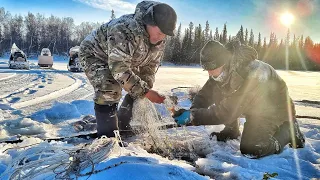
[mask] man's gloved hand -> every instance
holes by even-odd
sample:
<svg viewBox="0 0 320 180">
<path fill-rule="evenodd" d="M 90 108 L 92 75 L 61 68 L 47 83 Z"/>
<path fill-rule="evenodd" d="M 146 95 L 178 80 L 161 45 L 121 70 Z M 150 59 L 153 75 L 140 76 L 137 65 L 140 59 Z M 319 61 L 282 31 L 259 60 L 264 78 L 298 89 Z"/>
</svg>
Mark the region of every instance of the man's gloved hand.
<svg viewBox="0 0 320 180">
<path fill-rule="evenodd" d="M 149 90 L 147 94 L 146 93 L 145 97 L 148 98 L 151 102 L 160 104 L 164 102 L 165 98 L 165 97 L 160 95 L 157 91 L 151 90 Z"/>
<path fill-rule="evenodd" d="M 173 117 L 179 126 L 180 125 L 184 125 L 189 124 L 191 120 L 190 119 L 190 110 L 182 109 L 179 110 L 175 112 L 174 111 Z"/>
</svg>

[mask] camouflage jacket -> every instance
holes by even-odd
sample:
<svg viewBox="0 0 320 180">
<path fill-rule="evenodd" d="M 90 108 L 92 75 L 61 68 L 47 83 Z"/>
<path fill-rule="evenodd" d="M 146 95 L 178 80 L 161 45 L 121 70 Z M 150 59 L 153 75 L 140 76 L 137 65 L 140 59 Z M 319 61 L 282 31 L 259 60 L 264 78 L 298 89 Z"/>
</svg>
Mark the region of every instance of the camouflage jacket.
<svg viewBox="0 0 320 180">
<path fill-rule="evenodd" d="M 89 61 L 82 62 L 84 69 L 88 68 L 97 61 L 106 63 L 114 79 L 134 98 L 144 95 L 148 90 L 152 88 L 155 78 L 155 74 L 162 58 L 165 45 L 164 41 L 157 45 L 151 45 L 149 41 L 149 36 L 142 21 L 143 16 L 149 9 L 151 7 L 159 3 L 158 2 L 148 1 L 143 1 L 136 6 L 135 14 L 125 15 L 119 18 L 110 21 L 94 31 L 82 41 L 80 51 L 80 56 L 84 57 L 87 56 L 93 56 L 98 59 Z"/>
</svg>

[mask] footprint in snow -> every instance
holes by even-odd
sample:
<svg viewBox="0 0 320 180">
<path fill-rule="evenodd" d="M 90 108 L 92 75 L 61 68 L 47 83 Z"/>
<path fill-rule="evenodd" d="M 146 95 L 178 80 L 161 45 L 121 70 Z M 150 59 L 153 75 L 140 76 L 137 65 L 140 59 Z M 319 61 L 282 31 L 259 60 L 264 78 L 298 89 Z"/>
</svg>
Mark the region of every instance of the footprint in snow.
<svg viewBox="0 0 320 180">
<path fill-rule="evenodd" d="M 9 99 L 9 103 L 14 103 L 18 102 L 21 98 L 19 97 L 16 97 L 12 98 L 10 101 Z"/>
</svg>

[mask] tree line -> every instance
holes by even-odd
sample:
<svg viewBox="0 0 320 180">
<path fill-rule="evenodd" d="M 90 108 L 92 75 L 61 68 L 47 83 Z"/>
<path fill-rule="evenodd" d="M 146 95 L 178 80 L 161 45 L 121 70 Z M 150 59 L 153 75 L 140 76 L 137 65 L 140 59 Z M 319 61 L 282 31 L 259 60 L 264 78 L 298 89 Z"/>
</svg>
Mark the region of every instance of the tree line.
<svg viewBox="0 0 320 180">
<path fill-rule="evenodd" d="M 261 33 L 259 32 L 257 37 L 254 33 L 253 29 L 244 29 L 241 24 L 239 31 L 234 35 L 228 34 L 227 24 L 224 24 L 223 28 L 220 32 L 217 26 L 213 33 L 207 20 L 204 27 L 200 24 L 196 27 L 193 22 L 190 22 L 188 28 L 184 29 L 184 34 L 182 34 L 181 23 L 175 33 L 175 36 L 169 37 L 167 39 L 167 45 L 165 51 L 165 55 L 164 59 L 175 64 L 182 64 L 186 65 L 195 64 L 199 64 L 200 60 L 200 50 L 208 40 L 216 40 L 223 44 L 225 44 L 235 39 L 239 40 L 243 44 L 248 45 L 256 49 L 259 59 L 271 65 L 277 69 L 300 70 L 320 70 L 320 43 L 314 43 L 312 39 L 308 36 L 304 38 L 303 35 L 298 36 L 294 34 L 292 35 L 288 29 L 286 37 L 283 39 L 279 39 L 274 32 L 271 33 L 267 43 L 267 37 L 262 37 Z"/>
<path fill-rule="evenodd" d="M 181 23 L 175 32 L 175 36 L 167 37 L 164 60 L 171 63 L 188 65 L 193 64 L 199 64 L 200 58 L 200 50 L 207 41 L 211 40 L 215 40 L 225 44 L 235 38 L 241 41 L 241 43 L 254 47 L 258 51 L 259 59 L 268 63 L 278 69 L 303 70 L 320 70 L 320 44 L 314 43 L 309 36 L 298 35 L 292 34 L 288 28 L 287 36 L 283 39 L 279 39 L 273 31 L 268 38 L 264 37 L 260 33 L 256 36 L 253 29 L 248 30 L 241 25 L 237 34 L 233 35 L 228 32 L 226 23 L 221 31 L 217 26 L 213 32 L 207 20 L 204 26 L 200 24 L 197 26 L 190 22 L 188 28 L 181 30 Z M 83 22 L 79 25 L 75 25 L 73 19 L 69 17 L 60 18 L 53 15 L 46 17 L 38 13 L 34 14 L 30 12 L 26 16 L 14 15 L 0 7 L 0 57 L 4 52 L 9 52 L 13 42 L 29 56 L 35 56 L 39 54 L 42 48 L 49 48 L 53 54 L 66 55 L 71 47 L 79 45 L 84 38 L 93 30 L 100 26 L 102 23 Z M 113 9 L 109 20 L 116 18 Z"/>
<path fill-rule="evenodd" d="M 29 56 L 39 54 L 42 48 L 49 48 L 52 53 L 62 55 L 67 55 L 70 48 L 76 45 L 79 45 L 82 40 L 94 29 L 100 26 L 102 24 L 100 23 L 83 22 L 79 25 L 75 25 L 73 19 L 69 17 L 65 17 L 61 18 L 51 15 L 50 17 L 46 17 L 40 13 L 34 14 L 30 12 L 25 16 L 17 15 L 13 15 L 9 12 L 4 9 L 5 8 L 0 8 L 0 55 L 6 52 L 9 52 L 13 43 L 15 43 L 21 49 Z"/>
</svg>

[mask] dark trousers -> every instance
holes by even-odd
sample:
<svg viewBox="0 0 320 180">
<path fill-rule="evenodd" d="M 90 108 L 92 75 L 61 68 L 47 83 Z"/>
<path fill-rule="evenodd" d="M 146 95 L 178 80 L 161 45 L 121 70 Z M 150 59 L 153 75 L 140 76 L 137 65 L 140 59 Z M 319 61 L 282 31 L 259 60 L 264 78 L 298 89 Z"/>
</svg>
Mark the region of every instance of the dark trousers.
<svg viewBox="0 0 320 180">
<path fill-rule="evenodd" d="M 240 148 L 241 153 L 249 157 L 254 158 L 258 158 L 273 154 L 277 154 L 281 153 L 284 147 L 288 144 L 294 148 L 300 148 L 304 147 L 305 140 L 303 135 L 300 130 L 297 122 L 295 119 L 291 122 L 287 121 L 283 123 L 280 127 L 275 125 L 262 123 L 258 120 L 251 122 L 247 121 L 244 125 L 244 127 L 241 139 Z M 240 134 L 239 128 L 239 124 L 238 119 L 230 124 L 226 125 L 222 131 L 218 133 L 215 132 L 210 135 L 216 136 L 218 141 L 225 141 L 229 139 L 236 139 Z"/>
<path fill-rule="evenodd" d="M 119 128 L 122 130 L 129 130 L 130 128 L 130 122 L 132 119 L 132 113 L 133 103 L 134 101 L 131 97 L 131 96 L 127 94 L 124 98 L 124 99 L 121 105 L 118 110 Z"/>
<path fill-rule="evenodd" d="M 105 135 L 108 137 L 114 137 L 114 130 L 123 130 L 130 129 L 129 123 L 130 123 L 132 116 L 133 99 L 128 95 L 126 95 L 118 111 L 117 110 L 118 103 L 116 103 L 108 105 L 103 105 L 95 104 L 94 108 L 95 110 L 96 119 L 97 125 L 97 135 L 100 136 Z"/>
<path fill-rule="evenodd" d="M 278 131 L 278 135 L 284 128 L 278 128 L 275 124 L 274 126 L 270 125 L 267 126 L 267 125 L 258 121 L 256 122 L 249 122 L 247 121 L 244 125 L 240 146 L 240 150 L 242 154 L 246 155 L 252 158 L 258 158 L 272 154 L 276 154 L 281 152 L 283 148 L 280 144 L 277 139 L 274 138 L 274 136 Z M 289 142 L 286 140 L 284 140 L 285 144 Z M 281 137 L 283 136 L 279 136 L 278 139 Z M 283 131 L 281 132 L 285 132 L 287 131 Z"/>
<path fill-rule="evenodd" d="M 251 156 L 253 158 L 258 158 L 273 154 L 278 154 L 282 152 L 284 147 L 288 144 L 294 148 L 303 148 L 305 141 L 304 136 L 301 132 L 298 124 L 295 119 L 290 122 L 288 121 L 284 122 L 280 127 L 272 126 L 265 126 L 261 123 L 255 124 L 245 123 L 243 132 L 241 140 L 240 149 L 242 154 Z"/>
<path fill-rule="evenodd" d="M 94 108 L 96 117 L 97 129 L 97 134 L 99 137 L 104 135 L 108 137 L 114 137 L 114 130 L 118 130 L 118 118 L 116 113 L 117 111 L 117 106 L 118 104 L 103 105 L 95 104 Z"/>
</svg>

